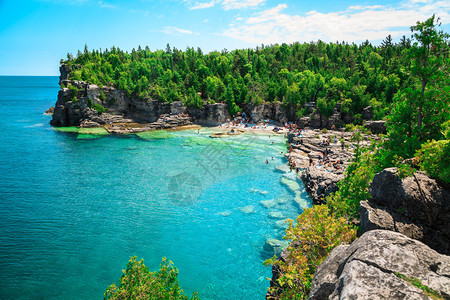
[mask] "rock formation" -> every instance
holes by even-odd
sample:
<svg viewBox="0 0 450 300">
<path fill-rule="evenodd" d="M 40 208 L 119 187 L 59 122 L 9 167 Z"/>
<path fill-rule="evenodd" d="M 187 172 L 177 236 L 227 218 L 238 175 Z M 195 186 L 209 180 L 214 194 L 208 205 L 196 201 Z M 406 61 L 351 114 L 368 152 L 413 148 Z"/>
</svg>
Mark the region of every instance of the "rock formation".
<svg viewBox="0 0 450 300">
<path fill-rule="evenodd" d="M 450 295 L 450 256 L 442 255 L 420 242 L 395 232 L 383 230 L 374 230 L 366 233 L 350 245 L 342 245 L 334 249 L 319 267 L 313 279 L 309 299 L 399 299 L 431 299 L 420 289 L 398 276 L 404 275 L 410 278 L 417 278 L 424 285 L 439 293 L 442 297 L 448 299 Z"/>
<path fill-rule="evenodd" d="M 361 219 L 361 229 L 362 233 L 375 229 L 384 229 L 399 232 L 409 237 L 421 241 L 437 251 L 444 254 L 450 255 L 450 191 L 422 172 L 418 172 L 413 176 L 402 179 L 399 176 L 396 168 L 389 168 L 375 175 L 371 187 L 371 198 L 361 203 L 360 209 Z"/>
<path fill-rule="evenodd" d="M 288 134 L 288 142 L 292 144 L 292 148 L 288 155 L 287 155 L 292 165 L 296 168 L 304 169 L 301 173 L 300 177 L 304 183 L 307 191 L 311 196 L 314 203 L 319 204 L 324 203 L 324 198 L 333 192 L 338 190 L 337 182 L 344 178 L 344 171 L 352 160 L 357 143 L 352 141 L 352 133 L 330 130 L 325 133 L 317 129 L 303 131 L 299 134 Z M 364 140 L 360 142 L 360 146 L 367 146 L 369 142 L 366 135 Z M 328 150 L 327 155 L 328 161 L 323 162 L 324 152 Z M 377 138 L 375 135 L 371 138 Z"/>
<path fill-rule="evenodd" d="M 230 118 L 225 104 L 207 104 L 198 109 L 190 108 L 186 108 L 181 101 L 177 101 L 170 103 L 161 102 L 149 99 L 145 100 L 132 96 L 127 96 L 125 92 L 118 90 L 113 87 L 100 87 L 80 81 L 72 81 L 63 79 L 61 83 L 65 86 L 73 86 L 71 89 L 67 88 L 62 88 L 58 94 L 58 99 L 56 103 L 51 124 L 55 126 L 82 126 L 91 127 L 107 125 L 111 123 L 143 123 L 148 124 L 148 128 L 140 127 L 142 130 L 146 130 L 168 128 L 173 128 L 179 126 L 189 125 L 193 123 L 209 125 L 217 125 L 225 121 Z M 110 131 L 116 132 L 120 132 L 120 127 L 116 127 Z"/>
</svg>

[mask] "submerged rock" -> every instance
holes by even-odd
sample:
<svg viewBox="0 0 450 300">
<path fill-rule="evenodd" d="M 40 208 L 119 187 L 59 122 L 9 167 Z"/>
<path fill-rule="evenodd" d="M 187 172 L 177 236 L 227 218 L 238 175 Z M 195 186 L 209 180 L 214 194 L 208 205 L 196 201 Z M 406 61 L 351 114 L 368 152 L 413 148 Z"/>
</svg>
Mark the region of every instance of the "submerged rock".
<svg viewBox="0 0 450 300">
<path fill-rule="evenodd" d="M 270 212 L 268 213 L 269 217 L 269 218 L 276 219 L 283 219 L 284 217 L 284 216 L 281 212 L 275 211 L 277 212 Z"/>
<path fill-rule="evenodd" d="M 265 195 L 269 193 L 270 192 L 254 188 L 252 188 L 248 191 L 255 193 L 258 193 L 262 195 Z"/>
<path fill-rule="evenodd" d="M 218 215 L 224 216 L 228 216 L 232 214 L 231 213 L 230 211 L 226 211 L 218 213 Z"/>
<path fill-rule="evenodd" d="M 285 204 L 290 202 L 291 200 L 287 197 L 281 197 L 277 198 L 277 200 L 278 204 Z"/>
<path fill-rule="evenodd" d="M 245 206 L 238 209 L 244 213 L 249 214 L 254 212 L 254 206 L 252 205 L 247 205 L 249 206 Z"/>
<path fill-rule="evenodd" d="M 285 220 L 279 220 L 275 222 L 275 226 L 280 229 L 287 229 L 289 227 L 289 223 Z"/>
<path fill-rule="evenodd" d="M 438 253 L 422 243 L 398 233 L 384 230 L 374 230 L 366 233 L 350 245 L 341 245 L 333 250 L 319 267 L 313 278 L 309 299 L 403 299 L 429 299 L 421 289 L 402 279 L 397 275 L 401 274 L 410 278 L 417 278 L 425 285 L 437 292 L 444 298 L 448 299 L 450 295 L 450 257 Z"/>
<path fill-rule="evenodd" d="M 259 202 L 266 208 L 270 208 L 275 207 L 278 203 L 279 202 L 275 199 L 270 199 L 272 200 L 263 200 Z"/>
<path fill-rule="evenodd" d="M 275 253 L 275 255 L 279 256 L 283 250 L 287 248 L 288 244 L 288 242 L 283 240 L 273 239 L 275 238 L 271 238 L 267 239 L 264 245 L 264 251 L 271 255 L 272 257 Z"/>
<path fill-rule="evenodd" d="M 310 201 L 309 201 L 301 196 L 301 194 L 297 194 L 294 198 L 294 203 L 295 201 L 302 210 L 303 210 L 310 207 Z"/>
<path fill-rule="evenodd" d="M 281 183 L 285 185 L 289 190 L 295 194 L 299 193 L 301 188 L 298 182 L 294 180 L 286 178 L 287 177 L 282 177 L 281 179 Z"/>
<path fill-rule="evenodd" d="M 284 164 L 277 166 L 274 168 L 278 171 L 283 172 L 281 173 L 286 173 L 290 172 L 290 168 L 287 164 Z"/>
</svg>

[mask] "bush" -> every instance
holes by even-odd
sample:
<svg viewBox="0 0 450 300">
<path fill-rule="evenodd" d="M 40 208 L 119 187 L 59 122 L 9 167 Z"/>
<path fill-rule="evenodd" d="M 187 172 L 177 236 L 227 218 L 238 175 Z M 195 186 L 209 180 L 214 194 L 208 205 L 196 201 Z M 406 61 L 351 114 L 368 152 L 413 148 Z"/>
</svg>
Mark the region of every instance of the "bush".
<svg viewBox="0 0 450 300">
<path fill-rule="evenodd" d="M 420 168 L 428 173 L 431 177 L 438 178 L 447 183 L 450 183 L 450 140 L 445 140 L 433 141 L 423 144 L 420 150 L 418 150 L 416 154 L 419 158 L 419 164 Z"/>
<path fill-rule="evenodd" d="M 100 91 L 99 99 L 102 101 L 106 100 L 106 96 L 103 90 Z"/>
<path fill-rule="evenodd" d="M 351 243 L 356 237 L 356 229 L 349 225 L 344 218 L 334 216 L 326 205 L 319 205 L 305 210 L 297 219 L 297 224 L 293 227 L 293 221 L 289 219 L 289 227 L 285 239 L 291 242 L 287 249 L 288 254 L 286 262 L 278 260 L 274 257 L 264 262 L 265 265 L 276 265 L 280 270 L 281 276 L 276 280 L 276 285 L 270 288 L 269 291 L 272 295 L 277 295 L 278 299 L 306 299 L 310 290 L 313 276 L 320 264 L 332 250 L 339 245 Z"/>
<path fill-rule="evenodd" d="M 99 115 L 107 111 L 107 109 L 101 105 L 97 103 L 98 104 L 95 104 L 93 108 L 97 111 Z"/>
<path fill-rule="evenodd" d="M 159 271 L 152 272 L 144 265 L 143 260 L 137 261 L 136 256 L 132 256 L 127 265 L 127 269 L 123 270 L 123 274 L 120 279 L 118 287 L 115 283 L 109 286 L 104 294 L 104 299 L 194 299 L 198 299 L 197 293 L 194 293 L 191 298 L 188 298 L 183 292 L 179 285 L 178 278 L 178 271 L 171 261 L 169 261 L 164 258 L 162 260 Z"/>
</svg>

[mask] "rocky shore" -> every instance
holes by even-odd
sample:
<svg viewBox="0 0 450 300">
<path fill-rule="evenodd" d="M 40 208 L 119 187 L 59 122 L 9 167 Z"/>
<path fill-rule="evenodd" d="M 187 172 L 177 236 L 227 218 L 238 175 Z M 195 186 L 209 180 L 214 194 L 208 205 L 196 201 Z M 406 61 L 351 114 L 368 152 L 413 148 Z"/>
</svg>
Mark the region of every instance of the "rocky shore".
<svg viewBox="0 0 450 300">
<path fill-rule="evenodd" d="M 362 141 L 357 142 L 354 137 L 354 133 L 341 130 L 323 130 L 316 129 L 312 130 L 302 130 L 296 133 L 290 132 L 288 135 L 288 142 L 291 144 L 289 153 L 286 155 L 292 167 L 301 169 L 300 177 L 312 199 L 314 204 L 320 204 L 325 203 L 324 198 L 338 189 L 337 182 L 344 178 L 344 173 L 347 167 L 351 162 L 357 147 L 365 147 L 369 145 L 371 139 L 377 139 L 377 135 L 364 135 Z"/>
</svg>

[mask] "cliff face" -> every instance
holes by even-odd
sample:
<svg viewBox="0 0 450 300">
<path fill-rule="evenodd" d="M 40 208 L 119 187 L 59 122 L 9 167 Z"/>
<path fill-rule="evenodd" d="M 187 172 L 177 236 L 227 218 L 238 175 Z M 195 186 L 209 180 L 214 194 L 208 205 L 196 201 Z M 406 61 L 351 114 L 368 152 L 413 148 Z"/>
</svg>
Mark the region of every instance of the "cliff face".
<svg viewBox="0 0 450 300">
<path fill-rule="evenodd" d="M 402 276 L 419 279 L 422 284 L 434 290 L 444 299 L 450 299 L 450 218 L 450 191 L 422 172 L 418 172 L 411 177 L 400 178 L 396 168 L 389 168 L 375 175 L 371 185 L 371 197 L 360 206 L 362 236 L 350 245 L 342 245 L 334 249 L 319 267 L 313 279 L 309 299 L 430 299 L 424 291 L 408 282 Z"/>
<path fill-rule="evenodd" d="M 91 126 L 101 126 L 110 122 L 117 123 L 151 123 L 155 122 L 163 115 L 176 115 L 180 113 L 188 113 L 194 123 L 209 125 L 217 125 L 225 121 L 230 118 L 225 104 L 208 104 L 198 109 L 190 108 L 186 108 L 181 101 L 176 101 L 172 103 L 166 103 L 155 100 L 148 100 L 146 101 L 136 97 L 130 97 L 124 92 L 112 87 L 101 87 L 81 81 L 73 81 L 64 79 L 60 82 L 66 86 L 72 85 L 75 89 L 64 88 L 59 91 L 57 100 L 51 122 L 52 126 L 81 126 L 88 124 Z M 104 108 L 105 112 L 99 113 L 96 109 Z"/>
<path fill-rule="evenodd" d="M 423 290 L 406 281 L 401 275 L 411 278 L 418 278 L 422 283 L 435 291 L 445 299 L 450 299 L 450 257 L 438 253 L 422 243 L 395 232 L 383 230 L 374 230 L 366 233 L 350 245 L 341 245 L 334 249 L 319 267 L 312 282 L 310 294 L 308 299 L 404 299 L 430 299 Z"/>
</svg>

